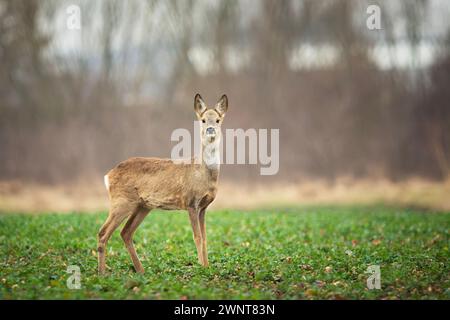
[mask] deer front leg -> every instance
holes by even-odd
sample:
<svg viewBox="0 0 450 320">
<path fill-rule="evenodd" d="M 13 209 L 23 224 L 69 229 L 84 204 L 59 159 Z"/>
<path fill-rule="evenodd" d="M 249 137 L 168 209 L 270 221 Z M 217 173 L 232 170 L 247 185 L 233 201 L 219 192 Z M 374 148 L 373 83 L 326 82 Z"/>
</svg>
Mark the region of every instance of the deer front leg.
<svg viewBox="0 0 450 320">
<path fill-rule="evenodd" d="M 202 246 L 202 239 L 200 226 L 199 221 L 199 215 L 195 209 L 189 207 L 188 211 L 191 224 L 193 232 L 194 241 L 197 249 L 198 256 L 198 260 L 200 264 L 204 265 L 203 261 Z"/>
<path fill-rule="evenodd" d="M 207 242 L 206 230 L 205 217 L 206 212 L 206 208 L 204 208 L 200 210 L 199 217 L 199 221 L 202 239 L 202 246 L 203 262 L 203 266 L 207 267 L 209 263 L 208 262 Z"/>
</svg>

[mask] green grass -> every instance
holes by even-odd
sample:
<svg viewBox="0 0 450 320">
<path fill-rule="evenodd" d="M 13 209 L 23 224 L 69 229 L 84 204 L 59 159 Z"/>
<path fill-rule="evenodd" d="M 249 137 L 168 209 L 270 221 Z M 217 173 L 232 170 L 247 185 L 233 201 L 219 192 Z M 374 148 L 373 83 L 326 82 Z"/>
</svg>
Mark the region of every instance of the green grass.
<svg viewBox="0 0 450 320">
<path fill-rule="evenodd" d="M 132 263 L 117 230 L 109 242 L 107 252 L 108 275 L 100 278 L 96 272 L 96 233 L 106 217 L 106 213 L 84 214 L 0 215 L 0 299 L 245 299 L 450 299 L 449 237 L 450 213 L 431 213 L 409 209 L 379 207 L 322 207 L 260 211 L 216 211 L 207 213 L 207 225 L 210 267 L 204 268 L 197 264 L 196 252 L 186 212 L 152 212 L 137 231 L 135 238 L 136 248 L 146 270 L 144 276 L 133 273 Z M 381 290 L 368 290 L 366 286 L 368 265 L 379 265 L 381 269 Z M 65 283 L 70 275 L 66 272 L 67 265 L 78 265 L 81 269 L 81 290 L 70 290 Z"/>
</svg>

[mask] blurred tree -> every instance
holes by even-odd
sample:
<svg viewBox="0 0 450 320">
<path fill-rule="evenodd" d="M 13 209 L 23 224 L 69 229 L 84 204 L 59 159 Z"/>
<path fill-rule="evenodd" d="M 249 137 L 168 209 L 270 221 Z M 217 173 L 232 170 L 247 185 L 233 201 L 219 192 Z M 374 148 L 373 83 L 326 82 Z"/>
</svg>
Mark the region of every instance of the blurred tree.
<svg viewBox="0 0 450 320">
<path fill-rule="evenodd" d="M 44 34 L 37 28 L 39 8 L 39 1 L 35 0 L 0 0 L 0 59 L 2 62 L 0 65 L 0 93 L 2 102 L 0 107 L 26 108 L 30 114 L 34 114 L 36 108 L 42 107 L 40 97 L 43 92 L 47 71 L 43 62 L 43 52 L 49 43 L 50 37 Z"/>
</svg>

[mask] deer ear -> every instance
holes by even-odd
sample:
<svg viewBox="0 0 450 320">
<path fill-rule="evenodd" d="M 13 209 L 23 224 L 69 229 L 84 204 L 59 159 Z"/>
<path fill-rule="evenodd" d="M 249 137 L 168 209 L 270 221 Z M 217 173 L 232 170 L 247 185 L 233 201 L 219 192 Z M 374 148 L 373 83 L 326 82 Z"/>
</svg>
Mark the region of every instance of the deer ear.
<svg viewBox="0 0 450 320">
<path fill-rule="evenodd" d="M 198 117 L 199 117 L 206 111 L 207 107 L 202 98 L 200 94 L 197 93 L 195 96 L 194 101 L 194 109 L 196 112 Z"/>
<path fill-rule="evenodd" d="M 224 116 L 228 109 L 228 99 L 226 95 L 224 94 L 217 103 L 215 109 L 221 116 Z"/>
</svg>

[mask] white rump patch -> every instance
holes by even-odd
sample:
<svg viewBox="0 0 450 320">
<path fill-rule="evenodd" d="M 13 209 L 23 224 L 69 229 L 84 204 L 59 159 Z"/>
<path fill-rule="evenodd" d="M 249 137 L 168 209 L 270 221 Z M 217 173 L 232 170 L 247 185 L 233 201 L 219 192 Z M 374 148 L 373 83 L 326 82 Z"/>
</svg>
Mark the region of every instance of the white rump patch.
<svg viewBox="0 0 450 320">
<path fill-rule="evenodd" d="M 104 183 L 106 187 L 106 188 L 109 192 L 109 179 L 108 175 L 105 175 L 104 178 Z"/>
</svg>

